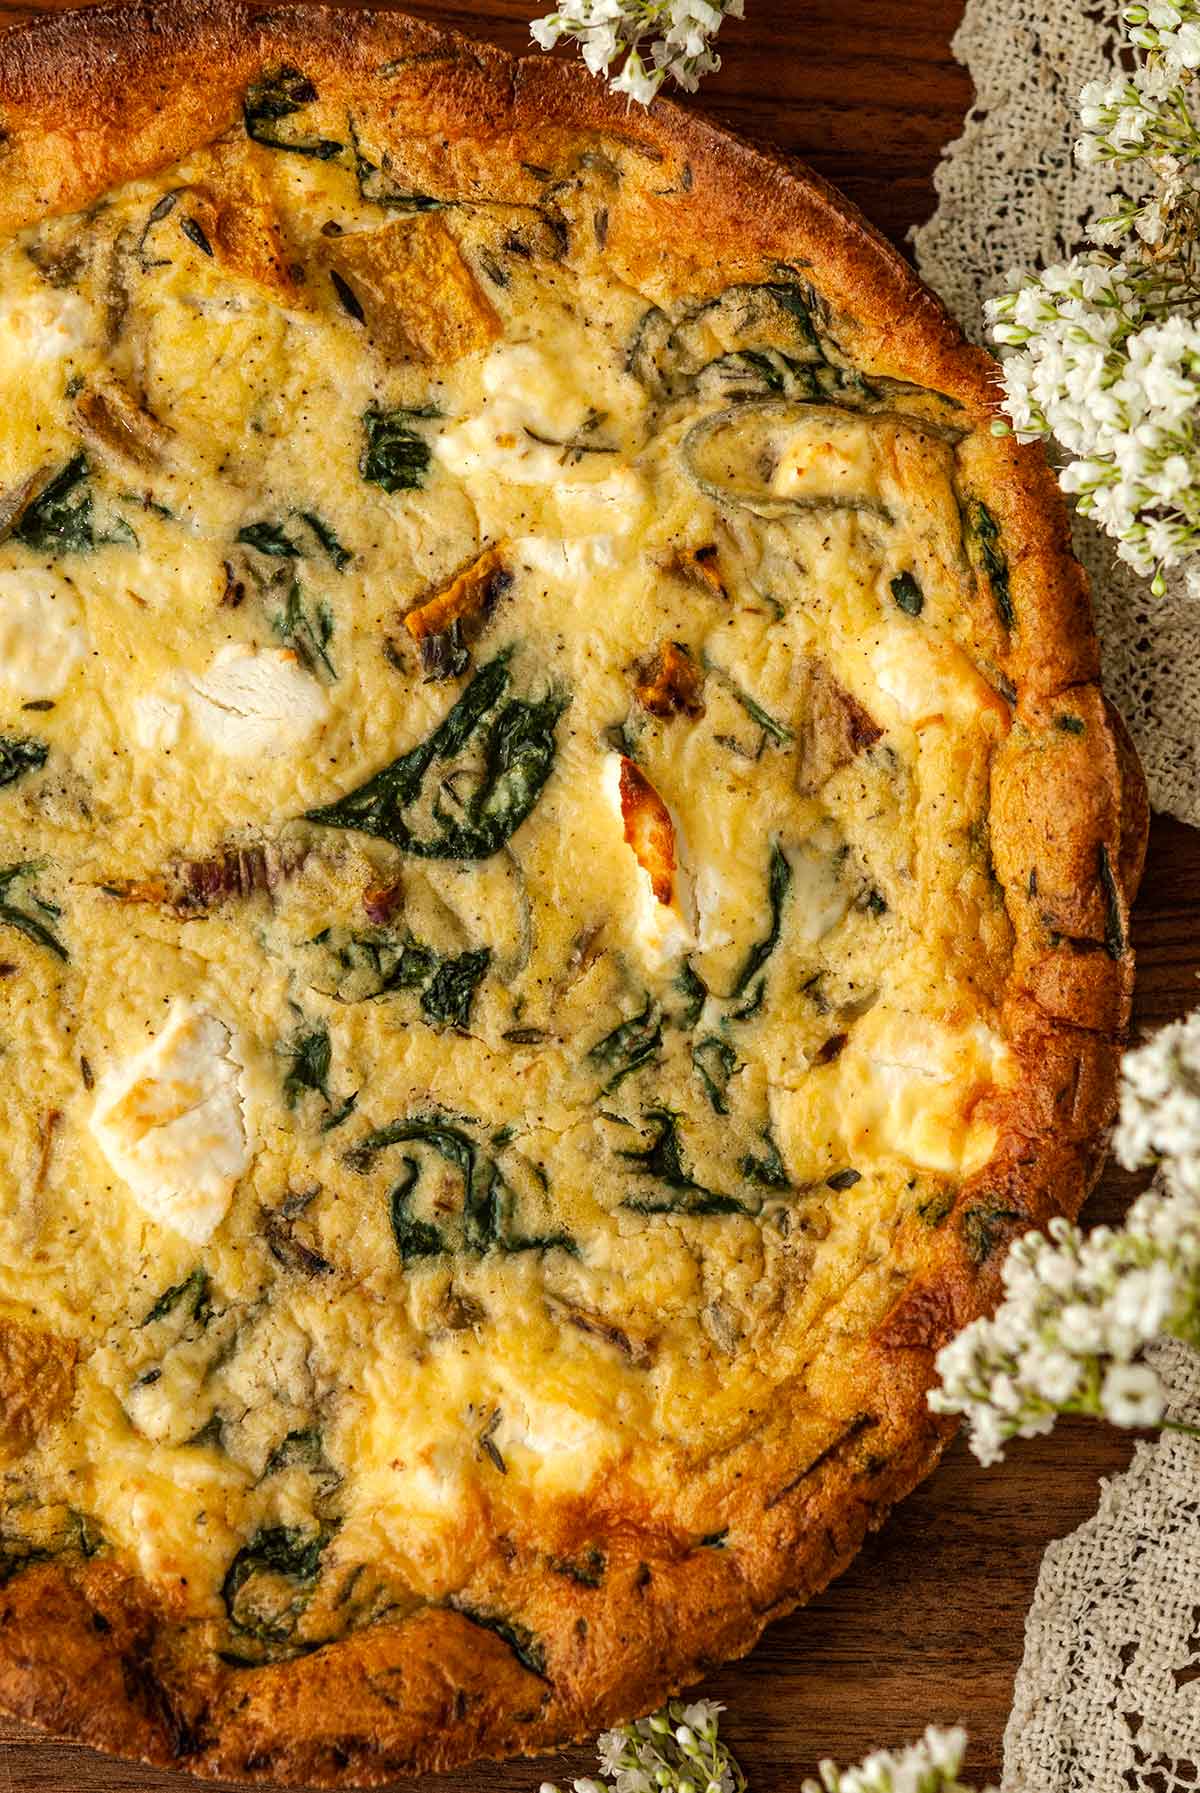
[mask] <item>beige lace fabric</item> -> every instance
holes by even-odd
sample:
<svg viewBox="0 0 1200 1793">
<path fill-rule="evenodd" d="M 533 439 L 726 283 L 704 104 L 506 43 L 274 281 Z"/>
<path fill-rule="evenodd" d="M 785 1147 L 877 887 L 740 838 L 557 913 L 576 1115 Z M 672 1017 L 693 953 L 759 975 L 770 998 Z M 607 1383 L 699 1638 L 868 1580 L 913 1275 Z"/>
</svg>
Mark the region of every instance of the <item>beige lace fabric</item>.
<svg viewBox="0 0 1200 1793">
<path fill-rule="evenodd" d="M 1138 1444 L 1130 1469 L 1105 1485 L 1096 1516 L 1046 1551 L 1026 1626 L 1026 1646 L 1005 1738 L 1005 1793 L 1195 1793 L 1200 1763 L 1200 1439 L 1166 1432 L 1155 1444 Z M 1170 1340 L 1155 1347 L 1152 1356 L 1173 1395 L 1168 1416 L 1192 1425 L 1200 1424 L 1200 1358 Z"/>
<path fill-rule="evenodd" d="M 977 96 L 959 140 L 950 148 L 935 178 L 940 201 L 933 219 L 913 235 L 920 271 L 977 340 L 984 340 L 982 302 L 1002 285 L 1006 271 L 1068 256 L 1080 248 L 1084 225 L 1110 189 L 1105 169 L 1080 169 L 1070 151 L 1076 128 L 1073 102 L 1083 84 L 1111 65 L 1120 0 L 970 0 L 953 48 L 973 76 Z M 1161 600 L 1119 562 L 1098 529 L 1076 520 L 1075 549 L 1091 575 L 1103 649 L 1105 688 L 1126 719 L 1145 765 L 1153 806 L 1200 825 L 1200 572 L 1174 574 Z"/>
<path fill-rule="evenodd" d="M 1095 1517 L 1046 1552 L 1026 1627 L 1026 1645 L 1005 1740 L 1004 1793 L 1193 1793 L 1200 1787 L 1200 1440 L 1169 1433 L 1154 1445 L 1140 1444 L 1129 1471 L 1106 1485 Z M 1085 223 L 1109 190 L 1105 170 L 1077 168 L 1071 155 L 1077 91 L 1111 62 L 1120 0 L 969 0 L 954 49 L 974 77 L 976 101 L 936 176 L 939 205 L 933 219 L 913 236 L 919 268 L 975 338 L 983 340 L 983 300 L 999 288 L 1008 270 L 1068 256 L 1079 248 Z M 1143 759 L 1155 807 L 1200 824 L 1200 572 L 1176 573 L 1159 601 L 1119 562 L 1098 530 L 1076 520 L 1075 547 L 1091 575 L 1102 642 L 1106 688 L 1125 716 Z M 1200 1425 L 1200 1357 L 1170 1342 L 1156 1348 L 1179 1420 Z"/>
</svg>

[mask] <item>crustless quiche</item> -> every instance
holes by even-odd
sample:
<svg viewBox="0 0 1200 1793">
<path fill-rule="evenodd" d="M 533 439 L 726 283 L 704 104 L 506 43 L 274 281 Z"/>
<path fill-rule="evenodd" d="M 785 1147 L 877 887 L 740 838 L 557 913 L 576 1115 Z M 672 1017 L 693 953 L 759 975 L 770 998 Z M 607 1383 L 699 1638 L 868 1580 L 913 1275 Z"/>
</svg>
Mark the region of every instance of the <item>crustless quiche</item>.
<svg viewBox="0 0 1200 1793">
<path fill-rule="evenodd" d="M 990 433 L 993 376 L 895 254 L 812 175 L 749 150 L 668 106 L 629 113 L 574 67 L 508 58 L 398 17 L 186 5 L 58 17 L 0 45 L 0 1140 L 0 1702 L 55 1731 L 202 1774 L 351 1783 L 549 1745 L 658 1702 L 823 1585 L 936 1457 L 946 1434 L 925 1408 L 935 1348 L 990 1299 L 1013 1233 L 1078 1206 L 1096 1168 L 1131 985 L 1128 914 L 1145 828 L 1138 770 L 1101 698 L 1085 588 L 1041 460 Z"/>
</svg>

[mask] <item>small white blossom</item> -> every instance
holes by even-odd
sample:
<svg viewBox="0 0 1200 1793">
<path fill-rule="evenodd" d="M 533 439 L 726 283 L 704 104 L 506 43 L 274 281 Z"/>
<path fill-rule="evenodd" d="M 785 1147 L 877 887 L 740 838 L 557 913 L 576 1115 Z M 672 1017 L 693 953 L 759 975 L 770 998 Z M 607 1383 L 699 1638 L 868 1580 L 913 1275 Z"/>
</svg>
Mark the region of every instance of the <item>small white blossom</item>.
<svg viewBox="0 0 1200 1793">
<path fill-rule="evenodd" d="M 1088 1236 L 1061 1217 L 1050 1222 L 1048 1239 L 1033 1233 L 1015 1241 L 1002 1271 L 1004 1298 L 994 1317 L 973 1322 L 939 1353 L 937 1364 L 942 1386 L 928 1397 L 934 1411 L 964 1415 L 973 1451 L 985 1465 L 999 1460 L 1007 1440 L 1047 1432 L 1061 1413 L 1092 1414 L 1124 1427 L 1162 1425 L 1167 1403 L 1158 1374 L 1141 1358 L 1147 1345 L 1163 1333 L 1200 1344 L 1200 1015 L 1199 1011 L 1125 1056 L 1116 1151 L 1130 1169 L 1151 1162 L 1159 1167 L 1159 1183 L 1133 1203 L 1123 1228 L 1096 1227 Z"/>
<path fill-rule="evenodd" d="M 609 73 L 609 88 L 647 106 L 668 76 L 686 91 L 695 91 L 701 77 L 720 68 L 720 60 L 712 46 L 725 17 L 742 17 L 743 0 L 563 0 L 560 9 L 533 21 L 530 29 L 536 44 L 548 50 L 563 38 L 578 42 L 586 66 L 594 75 Z"/>
<path fill-rule="evenodd" d="M 1012 431 L 1023 441 L 1054 437 L 1065 452 L 1059 480 L 1081 510 L 1115 537 L 1121 557 L 1161 589 L 1162 571 L 1200 551 L 1200 134 L 1194 73 L 1200 66 L 1200 0 L 1180 0 L 1173 6 L 1134 4 L 1123 9 L 1126 38 L 1109 77 L 1090 81 L 1080 93 L 1078 159 L 1086 165 L 1110 165 L 1123 184 L 1089 226 L 1092 251 L 1029 276 L 1016 272 L 988 308 L 993 338 L 1004 350 L 1004 406 Z"/>
<path fill-rule="evenodd" d="M 967 1739 L 963 1729 L 940 1730 L 930 1725 L 921 1741 L 898 1752 L 878 1751 L 869 1756 L 860 1766 L 842 1771 L 830 1760 L 819 1764 L 819 1780 L 805 1780 L 800 1793 L 970 1793 L 958 1779 Z"/>
</svg>

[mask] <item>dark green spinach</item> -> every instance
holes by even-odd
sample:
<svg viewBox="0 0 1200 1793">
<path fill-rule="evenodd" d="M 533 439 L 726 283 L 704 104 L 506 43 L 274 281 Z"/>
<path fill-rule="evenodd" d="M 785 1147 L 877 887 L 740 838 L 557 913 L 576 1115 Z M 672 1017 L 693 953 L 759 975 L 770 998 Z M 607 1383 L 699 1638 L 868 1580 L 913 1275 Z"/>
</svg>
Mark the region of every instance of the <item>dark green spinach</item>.
<svg viewBox="0 0 1200 1793">
<path fill-rule="evenodd" d="M 538 701 L 512 699 L 497 708 L 509 682 L 508 651 L 481 668 L 433 733 L 345 797 L 306 814 L 306 821 L 373 834 L 416 857 L 472 860 L 488 858 L 504 846 L 533 809 L 551 771 L 556 751 L 555 726 L 569 699 L 555 692 Z M 456 756 L 482 728 L 482 775 L 460 814 L 450 814 L 436 796 L 431 815 L 438 832 L 418 836 L 403 813 L 417 801 L 432 766 Z"/>
<path fill-rule="evenodd" d="M 315 85 L 294 66 L 284 65 L 273 70 L 265 71 L 248 88 L 244 98 L 243 115 L 246 133 L 254 141 L 268 148 L 300 154 L 320 160 L 331 160 L 340 155 L 345 147 L 341 142 L 310 136 L 282 136 L 274 127 L 319 98 Z"/>
<path fill-rule="evenodd" d="M 31 861 L 0 868 L 0 925 L 5 925 L 19 932 L 33 943 L 47 949 L 63 961 L 68 961 L 69 955 L 67 949 L 51 929 L 36 916 L 7 899 L 7 892 L 18 880 L 34 878 L 44 865 L 44 861 Z M 57 917 L 61 912 L 52 905 L 42 902 L 35 895 L 31 900 L 47 914 Z"/>
<path fill-rule="evenodd" d="M 771 846 L 768 875 L 768 895 L 771 917 L 769 929 L 765 936 L 751 947 L 730 991 L 731 999 L 741 996 L 774 951 L 780 938 L 784 908 L 792 880 L 792 869 L 778 842 L 774 841 Z M 734 1018 L 744 1019 L 749 1011 L 744 1011 Z"/>
<path fill-rule="evenodd" d="M 48 744 L 34 737 L 0 736 L 0 788 L 10 785 L 28 773 L 39 770 L 45 765 L 49 752 Z"/>
<path fill-rule="evenodd" d="M 13 532 L 14 538 L 35 552 L 47 554 L 85 553 L 104 545 L 138 545 L 135 533 L 123 518 L 115 517 L 107 533 L 98 532 L 95 524 L 90 465 L 84 451 L 79 451 L 59 470 L 25 511 Z"/>
<path fill-rule="evenodd" d="M 727 1091 L 729 1080 L 738 1066 L 737 1056 L 731 1045 L 712 1034 L 694 1046 L 691 1055 L 693 1064 L 700 1078 L 711 1106 L 717 1114 L 728 1114 Z"/>
<path fill-rule="evenodd" d="M 684 1158 L 679 1132 L 679 1114 L 660 1108 L 644 1111 L 643 1119 L 655 1132 L 649 1147 L 636 1150 L 621 1150 L 617 1155 L 631 1165 L 637 1174 L 653 1179 L 673 1193 L 667 1197 L 628 1197 L 620 1204 L 631 1211 L 646 1215 L 674 1213 L 692 1216 L 727 1214 L 744 1214 L 748 1211 L 743 1204 L 731 1197 L 710 1190 L 696 1182 Z"/>
<path fill-rule="evenodd" d="M 221 1595 L 232 1629 L 266 1643 L 288 1642 L 310 1599 L 331 1533 L 323 1529 L 310 1533 L 299 1528 L 279 1525 L 261 1528 L 234 1556 L 221 1584 Z"/>
<path fill-rule="evenodd" d="M 431 450 L 428 442 L 412 425 L 414 420 L 435 418 L 441 415 L 435 406 L 413 407 L 397 407 L 385 410 L 372 407 L 363 414 L 364 444 L 359 461 L 359 472 L 364 481 L 378 485 L 388 493 L 418 489 L 423 486 L 431 461 Z"/>
<path fill-rule="evenodd" d="M 1015 613 L 1011 593 L 1010 572 L 1007 557 L 1002 548 L 1000 527 L 993 514 L 982 500 L 974 499 L 969 502 L 967 513 L 968 527 L 978 544 L 979 556 L 989 580 L 999 619 L 1004 627 L 1011 630 L 1015 622 Z"/>
<path fill-rule="evenodd" d="M 662 1019 L 657 1006 L 647 994 L 638 1014 L 621 1023 L 590 1048 L 586 1055 L 587 1063 L 612 1068 L 611 1073 L 602 1088 L 602 1093 L 609 1093 L 640 1068 L 658 1057 L 662 1042 Z"/>
</svg>

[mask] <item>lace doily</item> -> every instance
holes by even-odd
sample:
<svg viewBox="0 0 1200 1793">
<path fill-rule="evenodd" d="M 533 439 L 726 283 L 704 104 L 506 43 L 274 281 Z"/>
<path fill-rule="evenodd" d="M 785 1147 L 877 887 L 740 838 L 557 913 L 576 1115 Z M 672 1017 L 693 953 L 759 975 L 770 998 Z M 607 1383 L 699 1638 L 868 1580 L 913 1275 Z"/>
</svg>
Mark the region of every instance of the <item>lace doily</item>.
<svg viewBox="0 0 1200 1793">
<path fill-rule="evenodd" d="M 1153 1445 L 1139 1445 L 1129 1471 L 1106 1486 L 1095 1518 L 1047 1550 L 1042 1565 L 1005 1740 L 1004 1793 L 1195 1793 L 1200 1786 L 1200 1441 L 1169 1432 Z M 1120 0 L 969 0 L 954 49 L 973 75 L 977 95 L 962 132 L 937 171 L 938 210 L 913 239 L 920 271 L 977 339 L 983 339 L 983 300 L 1000 287 L 1008 270 L 1068 256 L 1079 248 L 1087 219 L 1107 194 L 1105 169 L 1081 169 L 1073 162 L 1074 97 L 1112 61 Z M 1200 824 L 1200 574 L 1176 574 L 1160 601 L 1119 562 L 1098 529 L 1076 519 L 1074 545 L 1092 578 L 1107 690 L 1124 714 L 1141 753 L 1154 806 Z M 1157 1357 L 1173 1396 L 1172 1417 L 1200 1425 L 1200 1357 L 1166 1343 Z"/>
<path fill-rule="evenodd" d="M 1026 1626 L 1026 1646 L 1005 1738 L 1004 1793 L 1195 1793 L 1200 1776 L 1200 1439 L 1166 1432 L 1158 1443 L 1138 1445 L 1130 1469 L 1105 1485 L 1096 1516 L 1046 1551 Z M 1200 1424 L 1200 1357 L 1170 1340 L 1155 1347 L 1151 1355 L 1171 1393 L 1170 1418 Z"/>
<path fill-rule="evenodd" d="M 974 337 L 983 340 L 982 301 L 1000 287 L 1007 270 L 1069 255 L 1079 249 L 1086 221 L 1108 192 L 1112 179 L 1104 168 L 1080 169 L 1070 150 L 1077 129 L 1073 102 L 1084 82 L 1103 73 L 1112 60 L 1120 0 L 969 0 L 953 49 L 972 74 L 977 94 L 960 139 L 950 148 L 935 177 L 940 205 L 931 221 L 913 234 L 920 271 Z M 1091 575 L 1102 644 L 1106 690 L 1128 722 L 1146 770 L 1153 806 L 1200 825 L 1200 576 L 1176 573 L 1161 600 L 1123 566 L 1096 527 L 1076 519 L 1075 550 Z"/>
</svg>

